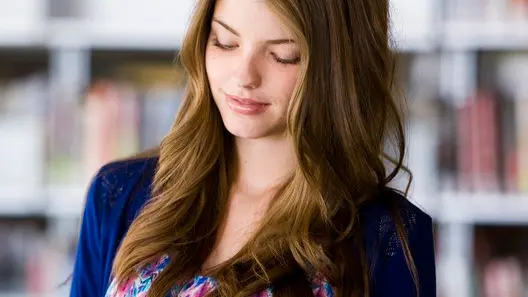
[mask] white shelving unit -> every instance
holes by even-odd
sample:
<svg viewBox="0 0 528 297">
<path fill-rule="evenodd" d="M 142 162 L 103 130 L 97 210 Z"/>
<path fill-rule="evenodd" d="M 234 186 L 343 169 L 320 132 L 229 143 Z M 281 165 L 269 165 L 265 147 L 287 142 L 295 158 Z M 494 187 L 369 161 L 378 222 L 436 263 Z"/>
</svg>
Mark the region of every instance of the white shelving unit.
<svg viewBox="0 0 528 297">
<path fill-rule="evenodd" d="M 437 33 L 438 19 L 435 13 L 435 9 L 439 2 L 432 0 L 424 0 L 420 1 L 406 0 L 392 0 L 390 7 L 392 21 L 391 24 L 391 33 L 392 37 L 396 42 L 396 48 L 403 52 L 429 52 L 433 50 L 437 47 Z"/>
<path fill-rule="evenodd" d="M 457 51 L 497 50 L 526 50 L 528 47 L 528 21 L 524 22 L 482 22 L 472 21 L 468 22 L 456 21 L 448 21 L 444 25 L 442 45 L 445 49 Z"/>
<path fill-rule="evenodd" d="M 42 215 L 46 205 L 45 200 L 42 199 L 42 193 L 37 190 L 13 188 L 11 189 L 3 187 L 0 199 L 1 206 L 0 209 L 0 216 L 19 216 Z"/>
<path fill-rule="evenodd" d="M 52 48 L 63 47 L 103 49 L 148 50 L 176 50 L 181 43 L 195 0 L 182 0 L 178 1 L 162 0 L 147 1 L 137 0 L 131 1 L 77 0 L 87 13 L 82 17 L 49 19 L 45 15 L 47 1 L 21 0 L 16 4 L 0 2 L 0 47 L 47 47 Z M 398 50 L 406 52 L 424 52 L 432 50 L 436 45 L 437 38 L 434 34 L 436 23 L 432 15 L 436 2 L 432 0 L 413 3 L 408 0 L 394 0 L 392 6 L 393 22 L 392 35 L 397 41 Z M 421 10 L 421 14 L 414 13 L 415 9 Z M 126 14 L 121 8 L 127 7 Z"/>
<path fill-rule="evenodd" d="M 445 192 L 439 197 L 441 202 L 440 211 L 437 216 L 438 221 L 443 223 L 476 224 L 528 226 L 528 194 L 482 193 L 477 192 L 473 193 Z"/>
<path fill-rule="evenodd" d="M 37 0 L 20 0 L 16 1 L 0 0 L 0 42 L 2 47 L 27 47 L 38 46 L 42 44 L 46 26 L 44 16 L 45 6 L 46 2 Z"/>
<path fill-rule="evenodd" d="M 45 191 L 48 198 L 48 202 L 46 206 L 43 210 L 47 216 L 57 218 L 73 218 L 81 216 L 84 206 L 85 198 L 88 190 L 87 187 L 79 186 L 71 186 L 67 187 L 48 187 Z"/>
<path fill-rule="evenodd" d="M 194 0 L 171 1 L 167 0 L 141 1 L 111 1 L 96 0 L 73 1 L 83 8 L 84 15 L 75 17 L 59 18 L 50 18 L 46 16 L 47 5 L 48 1 L 28 0 L 22 0 L 14 2 L 2 0 L 0 6 L 0 47 L 63 47 L 125 49 L 174 50 L 181 44 L 190 13 L 194 4 Z M 125 13 L 123 7 L 127 8 Z"/>
<path fill-rule="evenodd" d="M 49 52 L 50 84 L 67 88 L 78 94 L 89 81 L 91 50 L 176 51 L 181 44 L 190 12 L 195 0 L 120 0 L 116 1 L 98 0 L 75 1 L 83 7 L 86 14 L 78 17 L 50 19 L 46 14 L 47 1 L 35 0 L 0 0 L 0 48 L 11 49 L 46 48 Z M 445 0 L 392 0 L 393 26 L 392 32 L 398 50 L 410 55 L 437 54 L 441 56 L 442 66 L 439 77 L 440 93 L 461 103 L 475 87 L 477 80 L 477 52 L 489 50 L 528 50 L 528 22 L 466 22 L 441 20 L 441 13 Z M 436 192 L 430 188 L 428 192 L 416 193 L 416 202 L 434 217 L 439 225 L 439 239 L 442 252 L 438 260 L 439 282 L 442 286 L 446 297 L 468 297 L 473 295 L 470 282 L 472 270 L 473 227 L 478 224 L 509 225 L 528 225 L 528 195 L 489 193 Z M 68 186 L 43 186 L 39 188 L 23 189 L 19 187 L 11 189 L 0 188 L 0 216 L 24 216 L 38 214 L 55 219 L 79 217 L 83 207 L 87 185 Z M 421 185 L 426 189 L 434 185 Z"/>
</svg>

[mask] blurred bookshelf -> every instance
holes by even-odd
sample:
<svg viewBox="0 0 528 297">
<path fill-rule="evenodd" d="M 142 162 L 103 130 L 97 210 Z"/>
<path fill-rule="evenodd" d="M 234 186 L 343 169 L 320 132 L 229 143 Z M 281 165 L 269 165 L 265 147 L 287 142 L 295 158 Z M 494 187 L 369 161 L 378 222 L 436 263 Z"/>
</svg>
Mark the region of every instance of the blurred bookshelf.
<svg viewBox="0 0 528 297">
<path fill-rule="evenodd" d="M 106 162 L 154 146 L 169 131 L 182 99 L 185 76 L 174 58 L 180 46 L 194 0 L 113 1 L 97 0 L 0 0 L 0 166 L 0 259 L 0 296 L 68 296 L 68 288 L 59 286 L 71 273 L 79 222 L 89 181 L 98 167 Z M 394 49 L 398 52 L 399 79 L 410 106 L 407 164 L 414 176 L 409 198 L 435 218 L 439 297 L 528 297 L 528 254 L 524 237 L 528 239 L 528 83 L 528 0 L 392 0 Z M 405 184 L 405 176 L 396 182 Z"/>
</svg>

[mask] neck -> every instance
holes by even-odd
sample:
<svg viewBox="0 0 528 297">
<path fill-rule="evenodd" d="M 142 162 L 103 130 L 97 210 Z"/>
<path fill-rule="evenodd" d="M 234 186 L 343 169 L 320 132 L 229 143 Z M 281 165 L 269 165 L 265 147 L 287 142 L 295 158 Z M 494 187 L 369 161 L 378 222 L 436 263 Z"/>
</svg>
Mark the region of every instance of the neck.
<svg viewBox="0 0 528 297">
<path fill-rule="evenodd" d="M 280 184 L 292 174 L 297 162 L 291 139 L 281 138 L 247 139 L 235 138 L 235 160 L 236 168 L 234 177 L 232 190 L 251 196 L 255 195 L 259 196 L 263 193 L 271 190 Z"/>
</svg>

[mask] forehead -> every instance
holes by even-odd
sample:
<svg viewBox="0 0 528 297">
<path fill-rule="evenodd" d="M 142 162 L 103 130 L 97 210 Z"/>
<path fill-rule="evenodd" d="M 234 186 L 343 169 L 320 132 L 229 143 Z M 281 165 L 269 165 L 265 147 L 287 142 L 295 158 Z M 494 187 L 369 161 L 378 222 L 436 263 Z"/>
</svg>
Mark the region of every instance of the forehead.
<svg viewBox="0 0 528 297">
<path fill-rule="evenodd" d="M 215 8 L 214 17 L 220 20 L 236 30 L 240 34 L 242 38 L 253 38 L 257 39 L 261 38 L 278 37 L 284 38 L 285 37 L 292 38 L 287 29 L 283 24 L 278 16 L 270 10 L 268 5 L 265 0 L 217 0 Z"/>
</svg>

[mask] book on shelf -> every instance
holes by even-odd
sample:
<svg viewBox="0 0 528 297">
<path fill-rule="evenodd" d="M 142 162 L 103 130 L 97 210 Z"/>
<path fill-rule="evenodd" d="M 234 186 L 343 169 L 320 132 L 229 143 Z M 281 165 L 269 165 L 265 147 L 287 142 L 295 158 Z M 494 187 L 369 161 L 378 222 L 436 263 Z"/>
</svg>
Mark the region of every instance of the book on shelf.
<svg viewBox="0 0 528 297">
<path fill-rule="evenodd" d="M 94 79 L 85 97 L 83 107 L 83 130 L 82 161 L 85 177 L 92 176 L 98 168 L 109 161 L 134 155 L 135 153 L 157 146 L 170 130 L 180 105 L 185 77 L 182 68 L 170 63 L 150 62 L 131 62 L 112 66 L 104 71 L 104 76 Z"/>
<path fill-rule="evenodd" d="M 0 195 L 10 191 L 6 189 L 11 189 L 15 192 L 24 191 L 28 194 L 39 188 L 42 183 L 43 162 L 42 149 L 45 139 L 45 131 L 43 127 L 45 123 L 45 104 L 47 100 L 47 86 L 46 77 L 40 73 L 26 77 L 7 79 L 0 82 L 0 166 L 4 169 L 0 173 L 0 188 L 5 190 Z M 4 198 L 11 199 L 9 196 Z"/>
<path fill-rule="evenodd" d="M 517 165 L 515 169 L 517 170 L 516 178 L 518 190 L 524 193 L 528 193 L 528 91 L 526 92 L 520 93 L 515 102 L 516 104 L 515 108 L 516 136 L 516 155 L 515 160 Z"/>
<path fill-rule="evenodd" d="M 141 119 L 140 144 L 141 150 L 145 150 L 159 144 L 161 140 L 165 137 L 172 127 L 181 103 L 183 95 L 183 90 L 179 88 L 169 87 L 160 87 L 149 88 L 141 97 Z"/>
<path fill-rule="evenodd" d="M 462 106 L 457 111 L 457 182 L 459 190 L 466 191 L 482 191 L 493 192 L 502 191 L 519 193 L 528 193 L 528 132 L 528 102 L 527 96 L 519 95 L 514 99 L 499 95 L 498 91 L 482 90 L 477 90 L 473 96 Z"/>
<path fill-rule="evenodd" d="M 463 1 L 457 0 L 445 0 L 446 8 L 447 18 L 451 20 L 468 22 L 479 22 L 502 23 L 517 21 L 525 22 L 528 21 L 528 0 L 467 0 Z"/>
<path fill-rule="evenodd" d="M 518 192 L 517 179 L 518 172 L 517 159 L 516 131 L 515 110 L 515 100 L 509 96 L 502 94 L 499 98 L 500 105 L 499 112 L 499 123 L 500 127 L 499 140 L 500 144 L 499 148 L 501 160 L 499 168 L 502 185 L 501 190 L 508 192 Z"/>
<path fill-rule="evenodd" d="M 505 258 L 500 258 L 491 260 L 485 266 L 483 280 L 483 297 L 521 297 L 525 296 L 524 292 L 526 289 L 524 285 L 523 269 L 519 260 L 513 257 L 509 257 Z"/>
<path fill-rule="evenodd" d="M 480 90 L 463 106 L 458 111 L 458 129 L 457 133 L 458 137 L 458 182 L 460 190 L 478 190 L 495 191 L 499 189 L 498 166 L 498 137 L 497 102 L 493 95 L 489 92 Z"/>
<path fill-rule="evenodd" d="M 528 255 L 526 252 L 528 246 L 527 235 L 528 229 L 524 227 L 504 226 L 477 226 L 474 235 L 473 260 L 475 267 L 476 296 L 491 297 L 525 297 L 528 292 Z"/>
<path fill-rule="evenodd" d="M 125 157 L 138 151 L 138 142 L 136 137 L 138 129 L 138 114 L 137 101 L 135 97 L 135 93 L 123 84 L 114 83 L 109 81 L 98 81 L 93 83 L 88 92 L 84 101 L 83 110 L 83 143 L 82 147 L 83 153 L 83 168 L 87 177 L 92 176 L 102 165 L 115 159 Z"/>
<path fill-rule="evenodd" d="M 43 256 L 42 252 L 46 245 L 45 235 L 42 231 L 41 222 L 32 221 L 6 222 L 5 220 L 0 223 L 0 239 L 2 243 L 2 249 L 0 249 L 0 291 L 5 292 L 23 292 L 37 294 L 42 293 L 49 284 L 52 276 L 50 270 L 56 263 L 47 261 L 52 259 Z"/>
<path fill-rule="evenodd" d="M 524 22 L 528 22 L 528 1 L 526 0 L 509 0 L 510 6 L 510 14 L 513 18 L 515 20 L 519 20 Z"/>
<path fill-rule="evenodd" d="M 139 87 L 127 82 L 108 80 L 100 80 L 93 84 L 87 94 L 84 104 L 83 115 L 84 119 L 83 130 L 83 162 L 86 176 L 91 176 L 104 164 L 113 160 L 130 156 L 136 153 L 158 145 L 169 131 L 176 116 L 181 100 L 182 90 L 176 87 L 158 86 L 149 88 Z"/>
<path fill-rule="evenodd" d="M 80 95 L 65 88 L 60 88 L 55 86 L 50 89 L 51 99 L 47 109 L 46 121 L 47 135 L 44 151 L 46 158 L 46 183 L 56 185 L 78 184 L 83 182 L 80 174 L 77 173 L 81 170 L 80 157 L 80 152 L 82 136 L 82 112 Z"/>
<path fill-rule="evenodd" d="M 457 115 L 456 108 L 447 98 L 439 96 L 436 100 L 437 102 L 437 110 L 439 119 L 438 124 L 438 137 L 435 155 L 436 170 L 438 171 L 438 185 L 442 190 L 453 191 L 456 189 L 457 181 L 457 136 Z"/>
<path fill-rule="evenodd" d="M 116 159 L 129 156 L 157 145 L 170 130 L 177 113 L 183 94 L 181 71 L 171 76 L 171 72 L 166 69 L 174 66 L 169 64 L 166 68 L 155 66 L 144 66 L 124 67 L 122 73 L 131 76 L 119 75 L 105 79 L 95 79 L 92 85 L 82 94 L 63 86 L 51 85 L 47 74 L 40 73 L 0 79 L 0 164 L 4 168 L 10 169 L 0 172 L 0 203 L 11 203 L 20 197 L 46 205 L 52 188 L 85 188 L 97 169 L 104 164 Z M 13 205 L 18 208 L 24 209 L 23 203 Z M 74 199 L 83 199 L 83 197 L 70 197 Z"/>
</svg>

